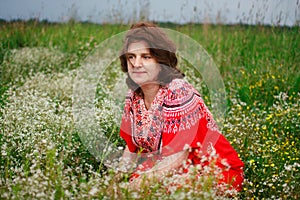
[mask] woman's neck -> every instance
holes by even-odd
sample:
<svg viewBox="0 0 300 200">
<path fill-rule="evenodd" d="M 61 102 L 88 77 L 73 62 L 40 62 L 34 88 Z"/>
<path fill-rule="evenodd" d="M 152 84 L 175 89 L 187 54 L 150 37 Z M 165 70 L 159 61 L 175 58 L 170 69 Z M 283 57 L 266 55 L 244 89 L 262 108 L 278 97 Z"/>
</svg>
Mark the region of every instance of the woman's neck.
<svg viewBox="0 0 300 200">
<path fill-rule="evenodd" d="M 159 84 L 146 84 L 148 85 L 143 85 L 141 88 L 143 92 L 144 96 L 144 100 L 146 108 L 149 109 L 156 95 L 159 90 L 160 86 Z"/>
</svg>

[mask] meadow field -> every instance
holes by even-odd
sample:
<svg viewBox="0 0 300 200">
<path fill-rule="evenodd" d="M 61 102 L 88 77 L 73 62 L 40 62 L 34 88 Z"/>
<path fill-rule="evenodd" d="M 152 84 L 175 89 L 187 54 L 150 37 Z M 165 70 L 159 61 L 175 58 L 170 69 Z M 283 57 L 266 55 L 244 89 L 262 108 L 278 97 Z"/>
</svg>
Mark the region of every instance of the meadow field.
<svg viewBox="0 0 300 200">
<path fill-rule="evenodd" d="M 128 29 L 130 25 L 119 25 L 80 23 L 72 22 L 61 24 L 33 21 L 0 22 L 0 143 L 1 148 L 0 159 L 0 199 L 179 199 L 223 199 L 228 197 L 218 195 L 209 175 L 189 185 L 167 191 L 166 186 L 174 182 L 174 177 L 169 177 L 163 182 L 154 182 L 148 187 L 144 184 L 139 191 L 127 190 L 128 181 L 125 173 L 122 180 L 116 179 L 114 170 L 106 167 L 101 160 L 95 158 L 81 141 L 80 133 L 75 127 L 72 112 L 73 87 L 78 69 L 93 50 L 106 39 Z M 283 27 L 263 26 L 191 24 L 181 25 L 161 23 L 161 27 L 169 28 L 187 35 L 197 41 L 211 55 L 219 70 L 225 85 L 227 108 L 222 133 L 231 143 L 245 164 L 245 178 L 243 190 L 231 198 L 238 199 L 300 199 L 300 67 L 300 27 Z M 99 80 L 96 98 L 96 117 L 103 133 L 117 146 L 124 146 L 118 135 L 122 105 L 115 103 L 112 87 L 122 75 L 118 61 L 112 63 L 103 80 Z M 187 67 L 182 67 L 189 81 L 194 85 L 198 85 L 208 106 L 210 106 L 210 99 L 204 82 L 199 81 L 201 76 L 191 72 Z"/>
</svg>

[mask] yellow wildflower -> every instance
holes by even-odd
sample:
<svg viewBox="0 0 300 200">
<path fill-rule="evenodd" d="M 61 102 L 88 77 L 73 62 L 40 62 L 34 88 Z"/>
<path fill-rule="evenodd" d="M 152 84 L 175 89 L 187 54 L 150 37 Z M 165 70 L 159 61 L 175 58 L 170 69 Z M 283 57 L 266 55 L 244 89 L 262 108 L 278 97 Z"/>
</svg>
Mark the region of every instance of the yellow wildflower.
<svg viewBox="0 0 300 200">
<path fill-rule="evenodd" d="M 269 114 L 266 118 L 266 120 L 270 120 L 273 116 L 273 114 Z"/>
</svg>

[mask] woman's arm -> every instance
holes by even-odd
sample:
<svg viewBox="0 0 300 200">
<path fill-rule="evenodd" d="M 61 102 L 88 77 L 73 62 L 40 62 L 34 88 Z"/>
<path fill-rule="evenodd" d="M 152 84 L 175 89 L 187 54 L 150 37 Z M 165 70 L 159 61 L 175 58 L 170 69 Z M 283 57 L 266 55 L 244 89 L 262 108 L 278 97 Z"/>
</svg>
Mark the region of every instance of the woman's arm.
<svg viewBox="0 0 300 200">
<path fill-rule="evenodd" d="M 120 159 L 119 166 L 117 170 L 118 171 L 126 173 L 131 172 L 135 169 L 137 161 L 137 154 L 135 153 L 131 153 L 129 150 L 128 146 L 126 145 L 125 149 L 121 158 Z"/>
<path fill-rule="evenodd" d="M 166 157 L 161 160 L 158 160 L 153 167 L 147 170 L 139 171 L 138 169 L 132 176 L 136 178 L 134 179 L 133 180 L 133 185 L 132 183 L 133 188 L 138 188 L 143 178 L 144 179 L 149 180 L 154 178 L 155 179 L 159 179 L 164 175 L 165 175 L 170 172 L 178 169 L 182 166 L 187 159 L 188 155 L 188 150 L 184 150 L 184 151 L 179 152 Z"/>
<path fill-rule="evenodd" d="M 168 172 L 171 170 L 175 170 L 182 166 L 185 161 L 187 160 L 188 154 L 189 153 L 188 150 L 184 150 L 166 157 L 159 161 L 150 169 L 144 172 L 145 175 L 150 174 L 152 174 L 158 176 Z"/>
<path fill-rule="evenodd" d="M 144 171 L 141 172 L 137 171 L 137 172 L 133 174 L 134 179 L 132 179 L 132 181 L 129 186 L 130 189 L 139 189 L 142 185 L 143 181 L 144 183 L 150 180 L 157 179 L 159 180 L 164 175 L 171 171 L 179 169 L 187 159 L 188 155 L 188 150 L 184 150 L 184 151 L 179 152 L 166 157 L 156 163 L 151 169 Z"/>
</svg>

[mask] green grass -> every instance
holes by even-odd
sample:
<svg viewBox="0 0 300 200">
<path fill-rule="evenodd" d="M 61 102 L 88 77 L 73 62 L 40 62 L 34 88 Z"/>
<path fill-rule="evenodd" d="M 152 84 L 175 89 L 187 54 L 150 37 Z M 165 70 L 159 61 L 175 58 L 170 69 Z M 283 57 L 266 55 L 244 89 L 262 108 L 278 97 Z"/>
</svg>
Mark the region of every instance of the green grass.
<svg viewBox="0 0 300 200">
<path fill-rule="evenodd" d="M 24 22 L 0 23 L 0 70 L 1 74 L 0 97 L 0 142 L 1 146 L 0 163 L 0 199 L 18 198 L 25 199 L 49 197 L 58 198 L 128 198 L 135 197 L 152 199 L 167 194 L 162 184 L 154 184 L 150 187 L 143 187 L 141 191 L 135 192 L 127 190 L 123 183 L 117 182 L 113 177 L 114 173 L 104 167 L 85 147 L 80 139 L 80 133 L 76 130 L 72 116 L 72 89 L 77 69 L 91 51 L 105 39 L 128 29 L 130 25 L 100 25 L 85 23 L 51 24 L 32 21 Z M 229 26 L 200 24 L 177 25 L 160 23 L 162 27 L 169 28 L 186 34 L 200 43 L 213 58 L 219 68 L 226 87 L 228 107 L 225 123 L 222 132 L 237 150 L 245 164 L 245 181 L 243 191 L 235 198 L 244 199 L 298 199 L 300 187 L 300 145 L 299 138 L 300 110 L 299 106 L 300 92 L 300 44 L 299 27 L 250 26 L 240 25 Z M 98 99 L 96 113 L 102 131 L 109 135 L 115 144 L 124 145 L 118 137 L 118 106 L 110 108 L 103 106 L 102 102 L 110 101 L 111 91 L 106 91 L 99 82 L 97 93 Z M 188 198 L 214 198 L 213 187 L 201 190 L 195 182 L 193 188 L 182 188 L 165 199 Z M 105 87 L 112 87 L 118 77 L 118 63 L 114 62 L 112 71 L 106 71 L 106 80 L 110 85 Z M 194 77 L 190 81 L 195 84 Z"/>
</svg>

